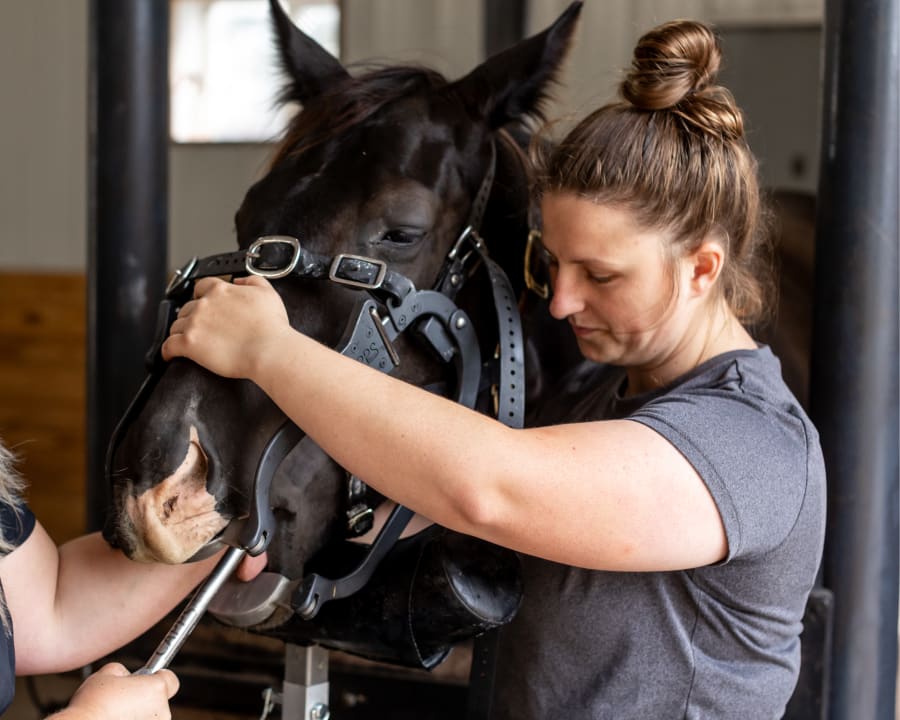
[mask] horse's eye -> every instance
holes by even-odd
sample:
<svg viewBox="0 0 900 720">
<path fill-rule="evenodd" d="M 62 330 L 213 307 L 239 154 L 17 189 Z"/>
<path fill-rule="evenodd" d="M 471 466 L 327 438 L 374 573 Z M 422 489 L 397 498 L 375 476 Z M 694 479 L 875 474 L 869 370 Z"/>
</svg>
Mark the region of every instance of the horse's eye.
<svg viewBox="0 0 900 720">
<path fill-rule="evenodd" d="M 390 243 L 397 245 L 410 245 L 421 241 L 426 232 L 420 230 L 406 229 L 390 229 L 381 238 L 381 242 Z"/>
</svg>

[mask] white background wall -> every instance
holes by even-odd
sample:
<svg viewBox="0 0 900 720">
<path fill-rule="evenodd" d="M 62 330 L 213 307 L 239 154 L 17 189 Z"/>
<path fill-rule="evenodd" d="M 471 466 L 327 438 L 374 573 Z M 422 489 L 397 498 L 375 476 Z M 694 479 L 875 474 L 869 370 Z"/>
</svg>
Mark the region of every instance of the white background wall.
<svg viewBox="0 0 900 720">
<path fill-rule="evenodd" d="M 0 270 L 83 270 L 86 263 L 86 237 L 88 0 L 0 0 L 0 87 L 4 110 L 0 114 Z M 768 182 L 814 190 L 817 153 L 818 89 L 817 25 L 822 18 L 822 0 L 586 0 L 576 43 L 553 114 L 575 118 L 613 96 L 620 68 L 628 63 L 636 37 L 657 23 L 676 17 L 694 17 L 715 22 L 724 33 L 727 66 L 723 76 L 751 118 L 751 142 L 767 151 L 762 166 Z M 481 0 L 345 0 L 345 61 L 392 58 L 426 63 L 454 78 L 465 73 L 480 60 L 482 34 Z M 233 248 L 232 217 L 246 189 L 262 170 L 270 148 L 262 144 L 173 145 L 170 150 L 170 262 L 176 265 L 191 256 Z M 568 0 L 532 0 L 527 31 L 541 30 L 568 5 Z M 760 28 L 782 27 L 778 33 Z"/>
</svg>

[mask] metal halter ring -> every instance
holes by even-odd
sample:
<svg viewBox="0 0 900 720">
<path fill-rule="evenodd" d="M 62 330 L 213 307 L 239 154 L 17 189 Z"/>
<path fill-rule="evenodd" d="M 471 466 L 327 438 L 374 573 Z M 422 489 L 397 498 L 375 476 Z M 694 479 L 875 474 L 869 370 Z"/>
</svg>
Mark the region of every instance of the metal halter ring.
<svg viewBox="0 0 900 720">
<path fill-rule="evenodd" d="M 291 236 L 281 235 L 259 237 L 251 244 L 246 252 L 245 268 L 248 273 L 270 279 L 276 279 L 284 277 L 293 272 L 299 261 L 301 254 L 300 240 Z M 292 255 L 287 264 L 282 267 L 268 268 L 256 267 L 252 261 L 261 257 L 259 251 L 263 246 L 269 244 L 284 244 L 292 247 Z"/>
</svg>

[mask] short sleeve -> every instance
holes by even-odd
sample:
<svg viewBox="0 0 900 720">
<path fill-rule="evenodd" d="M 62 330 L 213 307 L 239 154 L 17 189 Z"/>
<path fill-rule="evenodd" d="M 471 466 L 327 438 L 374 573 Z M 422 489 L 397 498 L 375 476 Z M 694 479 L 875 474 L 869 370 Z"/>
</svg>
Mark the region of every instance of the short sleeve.
<svg viewBox="0 0 900 720">
<path fill-rule="evenodd" d="M 729 544 L 727 562 L 737 557 L 766 553 L 783 542 L 795 524 L 802 506 L 807 484 L 808 439 L 802 419 L 783 406 L 778 406 L 733 388 L 707 388 L 666 395 L 647 404 L 630 418 L 654 429 L 675 446 L 692 465 L 706 484 L 720 512 Z"/>
<path fill-rule="evenodd" d="M 0 529 L 4 543 L 14 549 L 26 541 L 34 529 L 35 523 L 35 516 L 25 503 L 10 504 L 6 503 L 0 503 Z"/>
</svg>

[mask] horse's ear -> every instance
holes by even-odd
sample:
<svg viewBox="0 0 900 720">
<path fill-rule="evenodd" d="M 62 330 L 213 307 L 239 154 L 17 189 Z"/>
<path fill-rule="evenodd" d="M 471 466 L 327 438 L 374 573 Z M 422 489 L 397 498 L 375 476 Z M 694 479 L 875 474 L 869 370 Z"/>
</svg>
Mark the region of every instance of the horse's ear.
<svg viewBox="0 0 900 720">
<path fill-rule="evenodd" d="M 451 86 L 494 130 L 523 116 L 539 114 L 542 101 L 547 97 L 548 92 L 567 53 L 582 5 L 580 0 L 571 4 L 566 10 L 549 28 L 491 57 Z"/>
<path fill-rule="evenodd" d="M 280 0 L 270 0 L 270 8 L 277 39 L 277 46 L 283 68 L 290 78 L 290 82 L 282 94 L 282 100 L 287 101 L 293 100 L 302 104 L 321 93 L 323 89 L 350 76 L 340 62 L 313 39 L 296 27 L 282 7 Z"/>
</svg>

